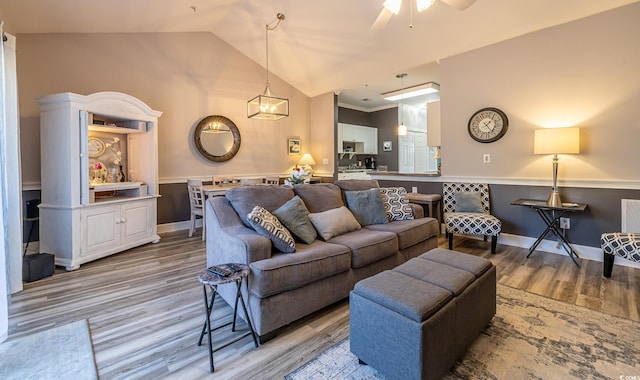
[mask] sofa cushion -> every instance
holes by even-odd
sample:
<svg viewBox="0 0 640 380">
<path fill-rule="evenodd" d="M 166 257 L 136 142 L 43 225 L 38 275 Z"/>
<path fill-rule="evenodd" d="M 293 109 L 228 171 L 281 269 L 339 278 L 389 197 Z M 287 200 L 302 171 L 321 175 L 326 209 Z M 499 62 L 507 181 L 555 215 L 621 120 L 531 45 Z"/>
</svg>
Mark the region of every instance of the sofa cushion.
<svg viewBox="0 0 640 380">
<path fill-rule="evenodd" d="M 368 180 L 364 179 L 360 180 L 354 179 L 349 180 L 341 180 L 335 181 L 335 185 L 339 187 L 344 191 L 355 191 L 368 190 L 374 188 L 379 188 L 379 184 L 377 180 Z"/>
<path fill-rule="evenodd" d="M 423 219 L 418 219 L 398 221 L 394 221 L 387 224 L 370 225 L 365 228 L 375 231 L 381 231 L 392 232 L 398 235 L 398 247 L 400 251 L 430 238 L 438 234 L 438 224 L 436 220 L 432 218 L 421 218 Z"/>
<path fill-rule="evenodd" d="M 357 221 L 363 226 L 374 224 L 384 224 L 388 223 L 380 192 L 377 188 L 358 191 L 344 191 L 347 206 L 353 214 Z"/>
<path fill-rule="evenodd" d="M 268 237 L 271 241 L 276 249 L 285 253 L 292 253 L 296 251 L 295 241 L 289 232 L 280 222 L 275 216 L 260 206 L 255 206 L 253 210 L 247 216 L 248 221 L 254 229 L 263 236 Z"/>
<path fill-rule="evenodd" d="M 359 268 L 375 262 L 384 258 L 395 255 L 398 251 L 397 236 L 393 233 L 368 230 L 369 229 L 362 229 L 335 237 L 329 241 L 330 243 L 343 245 L 348 247 L 351 251 L 351 266 L 354 268 Z"/>
<path fill-rule="evenodd" d="M 406 195 L 407 193 L 403 187 L 391 187 L 387 188 L 380 188 L 383 204 L 389 221 L 406 220 L 413 219 L 413 214 Z"/>
<path fill-rule="evenodd" d="M 317 213 L 344 206 L 341 194 L 340 188 L 333 184 L 327 183 L 322 183 L 320 184 L 303 184 L 294 186 L 294 191 L 304 202 L 310 213 Z"/>
<path fill-rule="evenodd" d="M 326 241 L 331 239 L 332 237 L 344 234 L 362 228 L 353 215 L 345 206 L 341 206 L 341 207 L 317 213 L 310 213 L 309 216 L 320 237 Z"/>
<path fill-rule="evenodd" d="M 260 206 L 266 209 L 267 211 L 272 212 L 289 200 L 295 195 L 290 187 L 282 186 L 240 186 L 227 190 L 225 195 L 238 215 L 239 215 L 242 221 L 247 227 L 252 227 L 246 216 L 252 211 L 255 206 Z"/>
<path fill-rule="evenodd" d="M 273 213 L 289 230 L 292 233 L 303 242 L 310 245 L 317 237 L 317 232 L 309 218 L 309 212 L 301 199 L 297 195 L 274 211 Z"/>
<path fill-rule="evenodd" d="M 248 282 L 251 292 L 257 296 L 263 298 L 307 285 L 324 278 L 350 270 L 351 256 L 349 249 L 345 246 L 327 243 L 316 239 L 312 244 L 297 244 L 297 254 L 293 255 L 275 253 L 271 258 L 251 263 L 251 276 Z"/>
</svg>

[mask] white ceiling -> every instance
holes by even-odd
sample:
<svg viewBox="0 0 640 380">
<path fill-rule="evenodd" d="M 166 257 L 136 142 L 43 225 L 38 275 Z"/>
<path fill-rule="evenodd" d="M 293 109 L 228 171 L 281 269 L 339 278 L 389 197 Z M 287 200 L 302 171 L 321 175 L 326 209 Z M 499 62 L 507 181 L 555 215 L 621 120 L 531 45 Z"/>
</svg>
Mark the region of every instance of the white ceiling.
<svg viewBox="0 0 640 380">
<path fill-rule="evenodd" d="M 404 87 L 431 81 L 439 82 L 437 62 L 441 59 L 541 29 L 557 25 L 639 1 L 635 0 L 479 0 L 465 11 L 459 11 L 439 1 L 426 11 L 413 14 L 413 28 L 409 28 L 409 0 L 405 0 L 399 15 L 393 17 L 384 29 L 373 31 L 369 29 L 382 8 L 382 0 L 42 0 L 0 0 L 0 15 L 4 16 L 8 29 L 14 33 L 156 32 L 210 31 L 261 65 L 265 66 L 265 25 L 275 19 L 278 12 L 284 13 L 286 18 L 277 29 L 269 34 L 269 70 L 307 95 L 314 96 L 333 91 L 338 92 L 340 101 L 367 108 L 378 107 L 387 103 L 378 94 L 401 88 L 396 74 L 405 72 Z M 277 96 L 278 88 L 272 86 L 273 93 Z M 372 100 L 363 103 L 364 97 Z"/>
</svg>

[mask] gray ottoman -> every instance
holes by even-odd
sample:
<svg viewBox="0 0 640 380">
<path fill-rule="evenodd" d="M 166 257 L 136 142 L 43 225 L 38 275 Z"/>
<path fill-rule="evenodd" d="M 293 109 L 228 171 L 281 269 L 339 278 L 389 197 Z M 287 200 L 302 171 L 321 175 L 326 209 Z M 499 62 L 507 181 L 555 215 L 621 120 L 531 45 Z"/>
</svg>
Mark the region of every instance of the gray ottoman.
<svg viewBox="0 0 640 380">
<path fill-rule="evenodd" d="M 350 350 L 363 362 L 371 366 L 389 379 L 441 379 L 486 326 L 496 313 L 496 270 L 494 265 L 486 259 L 445 249 L 436 248 L 397 267 L 358 282 L 350 295 Z"/>
</svg>

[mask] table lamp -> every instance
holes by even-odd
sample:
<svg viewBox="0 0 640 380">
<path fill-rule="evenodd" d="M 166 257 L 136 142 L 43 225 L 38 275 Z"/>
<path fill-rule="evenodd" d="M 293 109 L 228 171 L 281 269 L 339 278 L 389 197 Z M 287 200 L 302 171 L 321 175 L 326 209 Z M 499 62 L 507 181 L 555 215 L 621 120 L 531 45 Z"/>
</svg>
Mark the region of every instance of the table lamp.
<svg viewBox="0 0 640 380">
<path fill-rule="evenodd" d="M 311 166 L 312 165 L 316 165 L 316 163 L 312 156 L 308 153 L 305 153 L 298 162 L 298 165 L 300 165 L 304 171 L 308 173 L 309 177 L 313 176 L 313 170 Z"/>
<path fill-rule="evenodd" d="M 534 147 L 534 154 L 553 154 L 553 185 L 552 192 L 547 202 L 548 206 L 555 207 L 562 207 L 562 203 L 559 195 L 557 183 L 558 163 L 558 154 L 578 154 L 580 149 L 580 133 L 579 128 L 575 127 L 569 128 L 551 128 L 535 130 Z"/>
</svg>

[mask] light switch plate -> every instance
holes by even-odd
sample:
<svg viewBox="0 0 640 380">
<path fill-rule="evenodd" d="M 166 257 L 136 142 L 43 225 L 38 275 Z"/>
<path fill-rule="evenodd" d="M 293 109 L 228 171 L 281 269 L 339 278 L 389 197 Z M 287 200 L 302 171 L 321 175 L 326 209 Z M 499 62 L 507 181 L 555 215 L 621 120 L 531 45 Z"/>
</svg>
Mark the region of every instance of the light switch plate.
<svg viewBox="0 0 640 380">
<path fill-rule="evenodd" d="M 491 159 L 490 154 L 484 154 L 483 157 L 483 163 L 490 163 L 491 161 Z"/>
</svg>

